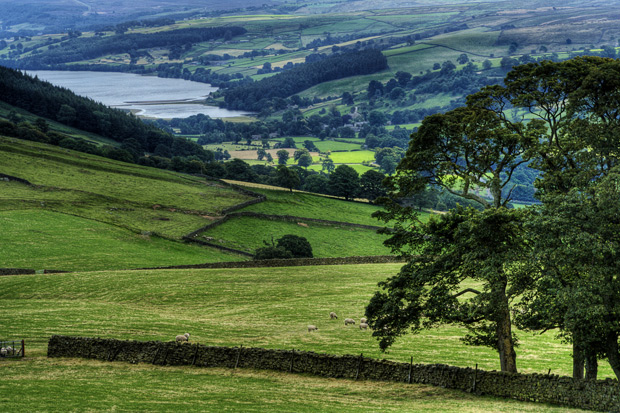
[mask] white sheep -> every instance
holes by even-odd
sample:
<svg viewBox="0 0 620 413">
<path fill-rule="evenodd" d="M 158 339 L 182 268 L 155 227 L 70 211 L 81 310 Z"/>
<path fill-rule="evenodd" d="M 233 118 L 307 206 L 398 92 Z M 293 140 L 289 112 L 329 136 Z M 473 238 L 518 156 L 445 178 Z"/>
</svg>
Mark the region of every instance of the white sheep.
<svg viewBox="0 0 620 413">
<path fill-rule="evenodd" d="M 7 353 L 8 353 L 12 354 L 13 352 L 13 348 L 11 346 L 7 346 L 9 347 L 6 347 Z"/>
<path fill-rule="evenodd" d="M 8 353 L 6 348 L 2 347 L 1 349 L 0 347 L 0 357 L 6 357 L 7 353 Z"/>
<path fill-rule="evenodd" d="M 362 317 L 360 320 L 360 323 L 367 323 L 367 319 L 366 317 Z"/>
<path fill-rule="evenodd" d="M 344 321 L 344 325 L 346 326 L 350 324 L 355 324 L 355 320 L 350 318 L 346 318 Z"/>
<path fill-rule="evenodd" d="M 319 328 L 314 325 L 308 325 L 307 328 L 308 328 L 308 332 L 315 331 L 319 330 L 317 329 Z"/>
<path fill-rule="evenodd" d="M 330 319 L 338 319 L 338 317 L 336 313 L 334 312 L 330 312 L 329 317 L 330 315 Z"/>
<path fill-rule="evenodd" d="M 359 326 L 360 330 L 362 329 L 366 329 L 368 328 L 368 324 L 366 323 L 364 323 L 360 322 Z"/>
<path fill-rule="evenodd" d="M 191 333 L 186 333 L 183 335 L 177 335 L 175 339 L 176 339 L 177 342 L 185 342 L 189 340 L 190 334 Z"/>
</svg>

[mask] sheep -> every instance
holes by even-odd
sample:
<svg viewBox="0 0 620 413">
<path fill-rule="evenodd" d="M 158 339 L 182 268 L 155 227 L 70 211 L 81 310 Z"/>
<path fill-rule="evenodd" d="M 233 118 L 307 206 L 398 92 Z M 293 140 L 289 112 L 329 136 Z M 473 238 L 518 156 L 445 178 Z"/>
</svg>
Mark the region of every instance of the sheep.
<svg viewBox="0 0 620 413">
<path fill-rule="evenodd" d="M 359 326 L 360 330 L 362 329 L 366 329 L 368 328 L 368 324 L 366 323 L 364 323 L 360 322 Z"/>
<path fill-rule="evenodd" d="M 183 335 L 177 335 L 175 339 L 176 339 L 177 342 L 185 342 L 189 340 L 190 334 L 191 333 L 186 333 Z"/>
<path fill-rule="evenodd" d="M 362 317 L 360 320 L 360 323 L 367 323 L 367 319 L 366 317 Z"/>
<path fill-rule="evenodd" d="M 355 324 L 355 320 L 350 318 L 346 318 L 344 321 L 344 325 L 346 326 L 350 324 Z"/>
<path fill-rule="evenodd" d="M 14 352 L 12 347 L 11 346 L 7 346 L 9 347 L 6 347 L 7 353 L 13 354 L 12 353 Z"/>
<path fill-rule="evenodd" d="M 8 352 L 6 348 L 2 347 L 1 349 L 0 347 L 0 357 L 6 357 Z"/>
<path fill-rule="evenodd" d="M 319 330 L 317 329 L 319 328 L 314 325 L 308 325 L 307 328 L 308 328 L 308 332 L 315 331 Z"/>
<path fill-rule="evenodd" d="M 330 319 L 338 319 L 338 317 L 336 313 L 334 312 L 330 312 L 329 317 L 330 315 Z"/>
</svg>

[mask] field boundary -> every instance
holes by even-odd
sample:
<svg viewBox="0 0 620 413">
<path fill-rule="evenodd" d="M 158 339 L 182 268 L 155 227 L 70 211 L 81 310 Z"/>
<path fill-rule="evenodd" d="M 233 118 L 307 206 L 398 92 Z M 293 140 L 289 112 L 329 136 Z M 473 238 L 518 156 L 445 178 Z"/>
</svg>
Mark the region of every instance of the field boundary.
<svg viewBox="0 0 620 413">
<path fill-rule="evenodd" d="M 309 374 L 317 376 L 355 380 L 371 380 L 426 384 L 469 392 L 479 395 L 485 395 L 601 411 L 620 411 L 620 386 L 617 380 L 579 380 L 555 375 L 510 373 L 457 367 L 440 364 L 413 364 L 413 359 L 408 363 L 368 358 L 361 355 L 334 355 L 304 351 L 241 347 L 219 347 L 188 343 L 148 341 L 136 341 L 54 335 L 48 342 L 48 357 L 67 357 L 92 359 L 111 362 L 146 363 L 163 366 L 181 366 L 239 368 L 247 368 Z"/>
<path fill-rule="evenodd" d="M 354 256 L 350 257 L 303 258 L 277 259 L 242 261 L 220 262 L 182 265 L 162 267 L 140 268 L 135 270 L 185 269 L 204 269 L 227 268 L 252 268 L 275 267 L 309 266 L 328 265 L 342 265 L 365 264 L 400 263 L 404 263 L 405 259 L 395 256 Z"/>
<path fill-rule="evenodd" d="M 67 271 L 57 270 L 42 269 L 42 270 L 29 269 L 19 268 L 0 268 L 0 276 L 26 275 L 31 274 L 56 274 L 67 273 Z"/>
</svg>

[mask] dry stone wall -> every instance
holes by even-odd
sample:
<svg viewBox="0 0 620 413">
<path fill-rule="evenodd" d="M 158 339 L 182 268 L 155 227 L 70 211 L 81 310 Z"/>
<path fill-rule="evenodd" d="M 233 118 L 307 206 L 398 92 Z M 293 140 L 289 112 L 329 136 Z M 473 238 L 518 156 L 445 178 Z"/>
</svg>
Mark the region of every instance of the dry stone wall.
<svg viewBox="0 0 620 413">
<path fill-rule="evenodd" d="M 402 363 L 350 355 L 340 356 L 299 351 L 236 347 L 216 347 L 190 343 L 125 341 L 110 339 L 58 336 L 51 336 L 48 345 L 48 357 L 78 357 L 109 361 L 120 361 L 132 363 L 149 363 L 157 365 L 184 365 L 207 367 L 251 368 L 311 374 L 324 377 L 392 381 L 410 383 L 420 383 L 471 392 L 482 395 L 490 395 L 527 401 L 547 403 L 593 410 L 620 412 L 620 386 L 616 380 L 586 381 L 552 375 L 503 373 L 435 364 L 430 365 Z"/>
<path fill-rule="evenodd" d="M 356 257 L 339 257 L 317 258 L 270 259 L 264 260 L 241 261 L 229 262 L 222 262 L 162 267 L 142 268 L 145 269 L 198 269 L 205 268 L 209 269 L 218 268 L 252 268 L 275 267 L 309 266 L 322 265 L 337 265 L 360 264 L 393 263 L 405 262 L 405 259 L 395 256 L 358 256 Z"/>
</svg>

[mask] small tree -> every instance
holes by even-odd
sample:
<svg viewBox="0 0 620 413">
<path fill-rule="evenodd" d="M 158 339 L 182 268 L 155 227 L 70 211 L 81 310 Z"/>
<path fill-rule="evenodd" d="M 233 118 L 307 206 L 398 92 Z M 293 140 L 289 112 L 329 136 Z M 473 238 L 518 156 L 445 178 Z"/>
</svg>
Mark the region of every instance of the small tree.
<svg viewBox="0 0 620 413">
<path fill-rule="evenodd" d="M 327 157 L 322 160 L 322 171 L 328 174 L 328 175 L 332 173 L 335 169 L 335 165 L 332 159 L 328 157 Z"/>
<path fill-rule="evenodd" d="M 289 152 L 283 149 L 282 149 L 278 151 L 277 152 L 276 154 L 278 158 L 278 163 L 281 165 L 285 165 L 288 161 L 290 154 L 289 156 Z"/>
<path fill-rule="evenodd" d="M 385 177 L 383 174 L 374 170 L 369 170 L 360 176 L 360 188 L 361 186 L 360 196 L 364 197 L 370 201 L 373 201 L 378 198 L 386 195 L 386 190 L 382 183 L 382 182 Z"/>
<path fill-rule="evenodd" d="M 466 64 L 469 60 L 467 54 L 463 53 L 457 58 L 457 62 L 460 64 Z"/>
<path fill-rule="evenodd" d="M 263 241 L 264 247 L 257 249 L 254 258 L 255 260 L 268 259 L 279 259 L 302 258 L 313 258 L 312 247 L 305 237 L 303 237 L 291 234 L 288 234 L 281 237 L 275 243 L 272 236 L 271 242 Z"/>
<path fill-rule="evenodd" d="M 294 258 L 312 258 L 313 256 L 312 248 L 310 244 L 305 237 L 289 234 L 290 235 L 285 235 L 278 240 L 276 245 L 290 252 Z"/>
<path fill-rule="evenodd" d="M 258 160 L 262 160 L 261 161 L 266 157 L 267 153 L 264 148 L 259 148 L 257 151 Z"/>
<path fill-rule="evenodd" d="M 304 167 L 304 168 L 308 168 L 312 163 L 313 162 L 312 157 L 308 154 L 304 154 L 298 158 L 298 165 Z"/>
<path fill-rule="evenodd" d="M 339 165 L 329 177 L 329 185 L 331 193 L 337 196 L 344 196 L 346 201 L 357 195 L 360 189 L 359 178 L 359 174 L 351 167 L 347 165 Z"/>
<path fill-rule="evenodd" d="M 283 142 L 281 145 L 281 147 L 286 148 L 296 148 L 296 144 L 293 138 L 291 137 L 287 137 Z"/>
<path fill-rule="evenodd" d="M 301 180 L 297 172 L 289 168 L 284 165 L 278 165 L 275 179 L 278 185 L 287 188 L 292 192 L 292 189 L 300 185 Z"/>
</svg>

